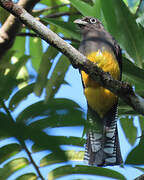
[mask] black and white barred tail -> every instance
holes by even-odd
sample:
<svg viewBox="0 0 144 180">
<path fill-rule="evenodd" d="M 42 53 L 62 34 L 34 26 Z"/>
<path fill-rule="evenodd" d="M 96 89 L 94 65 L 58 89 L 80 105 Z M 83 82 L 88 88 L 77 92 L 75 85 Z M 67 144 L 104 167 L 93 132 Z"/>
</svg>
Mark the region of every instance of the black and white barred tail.
<svg viewBox="0 0 144 180">
<path fill-rule="evenodd" d="M 89 106 L 88 109 L 88 114 L 89 126 L 87 134 L 87 138 L 85 150 L 84 160 L 88 162 L 88 164 L 93 165 L 101 166 L 112 165 L 118 165 L 122 163 L 122 159 L 120 149 L 118 137 L 117 124 L 117 120 L 116 116 L 117 112 L 117 105 L 115 105 L 105 116 L 103 119 L 100 118 L 95 111 L 93 111 Z"/>
</svg>

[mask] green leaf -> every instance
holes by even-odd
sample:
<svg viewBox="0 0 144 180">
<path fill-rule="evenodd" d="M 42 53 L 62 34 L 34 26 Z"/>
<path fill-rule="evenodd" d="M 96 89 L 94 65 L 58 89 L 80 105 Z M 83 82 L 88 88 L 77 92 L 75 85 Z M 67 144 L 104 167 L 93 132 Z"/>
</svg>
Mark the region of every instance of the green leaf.
<svg viewBox="0 0 144 180">
<path fill-rule="evenodd" d="M 136 86 L 134 87 L 137 88 L 136 84 L 137 85 L 138 84 L 140 84 L 143 89 L 144 87 L 144 77 L 143 79 L 144 75 L 144 70 L 140 68 L 127 59 L 123 57 L 123 79 L 126 79 L 134 85 Z"/>
<path fill-rule="evenodd" d="M 144 27 L 144 13 L 142 13 L 136 20 L 136 22 L 140 24 Z"/>
<path fill-rule="evenodd" d="M 127 138 L 127 139 L 131 145 L 134 145 L 137 135 L 137 129 L 133 124 L 133 118 L 129 119 L 131 118 L 125 117 L 127 118 L 121 118 L 120 121 L 125 134 Z"/>
<path fill-rule="evenodd" d="M 108 177 L 116 179 L 125 180 L 126 178 L 121 174 L 120 173 L 113 170 L 112 170 L 105 168 L 97 167 L 93 167 L 81 165 L 77 165 L 74 167 L 70 166 L 72 165 L 66 165 L 68 166 L 63 166 L 55 169 L 49 173 L 48 178 L 49 180 L 53 180 L 60 177 L 72 174 L 76 174 L 95 175 L 101 176 Z"/>
<path fill-rule="evenodd" d="M 1 24 L 3 24 L 9 15 L 9 12 L 4 9 L 5 8 L 0 7 L 0 15 L 1 13 L 0 20 Z"/>
<path fill-rule="evenodd" d="M 46 86 L 46 101 L 45 99 L 46 103 L 50 98 L 53 98 L 55 94 L 56 94 L 60 87 L 63 82 L 64 84 L 64 78 L 70 64 L 67 58 L 66 58 L 63 54 L 57 63 L 49 80 Z"/>
<path fill-rule="evenodd" d="M 30 37 L 29 43 L 29 47 L 31 58 L 32 66 L 36 69 L 34 70 L 38 71 L 40 64 L 41 59 L 43 55 L 42 46 L 42 40 L 38 37 Z"/>
<path fill-rule="evenodd" d="M 35 87 L 34 86 L 34 91 L 37 96 L 40 96 L 42 92 L 43 88 L 44 88 L 47 81 L 47 76 L 51 68 L 52 64 L 51 60 L 53 60 L 56 56 L 58 53 L 58 51 L 53 46 L 49 46 L 45 53 L 43 54 L 42 59 L 38 73 L 38 75 Z"/>
<path fill-rule="evenodd" d="M 85 139 L 82 139 L 78 137 L 74 137 L 70 136 L 71 137 L 60 136 L 56 136 L 57 140 L 62 143 L 60 144 L 63 145 L 70 145 L 83 147 L 85 142 Z M 35 144 L 32 146 L 32 152 L 37 152 L 45 150 L 47 150 L 42 147 L 40 147 Z"/>
<path fill-rule="evenodd" d="M 138 113 L 131 108 L 133 107 L 131 107 L 126 104 L 121 100 L 119 98 L 119 105 L 118 110 L 118 114 L 123 117 L 123 116 L 127 115 L 128 117 L 128 115 L 135 116 L 140 114 Z"/>
<path fill-rule="evenodd" d="M 15 179 L 18 180 L 37 180 L 37 178 L 38 178 L 36 174 L 32 173 L 29 173 L 22 175 Z"/>
<path fill-rule="evenodd" d="M 48 115 L 48 111 L 49 107 L 48 104 L 45 104 L 44 101 L 40 101 L 38 102 L 33 104 L 24 109 L 18 116 L 16 119 L 17 122 L 26 122 L 28 120 L 36 117 Z"/>
<path fill-rule="evenodd" d="M 70 4 L 68 2 L 68 0 L 52 0 L 48 1 L 44 0 L 41 0 L 41 2 L 39 2 L 48 6 L 53 6 L 53 4 L 58 4 L 58 5 L 62 3 Z"/>
<path fill-rule="evenodd" d="M 22 148 L 19 144 L 15 143 L 11 143 L 13 144 L 9 144 L 4 146 L 0 148 L 0 163 L 1 163 L 13 156 L 20 152 Z"/>
<path fill-rule="evenodd" d="M 27 81 L 29 76 L 28 73 L 28 72 L 25 65 L 28 60 L 30 56 L 24 55 L 20 57 L 17 59 L 16 57 L 15 60 L 17 62 L 14 62 L 14 68 L 13 68 L 11 73 L 15 74 L 16 78 L 16 79 L 20 80 L 23 79 L 23 82 L 18 85 L 19 88 L 21 88 L 27 85 L 28 83 Z"/>
<path fill-rule="evenodd" d="M 143 116 L 139 116 L 139 121 L 141 129 L 141 131 L 144 131 L 144 117 Z"/>
<path fill-rule="evenodd" d="M 126 159 L 125 164 L 129 164 L 142 165 L 144 164 L 144 158 L 143 154 L 144 144 L 144 135 L 142 134 L 139 144 L 139 145 L 134 148 L 128 155 Z"/>
<path fill-rule="evenodd" d="M 15 51 L 15 53 L 13 57 L 12 56 L 12 61 L 15 65 L 15 63 L 20 61 L 23 62 L 24 62 L 24 57 L 27 61 L 28 58 L 29 60 L 29 56 L 25 56 L 27 55 L 24 56 L 25 53 L 25 48 L 26 38 L 24 37 L 19 37 L 17 36 L 14 42 L 14 44 L 11 49 Z M 27 68 L 26 68 L 25 64 L 24 64 L 19 71 L 19 73 L 17 75 L 17 79 L 27 79 L 29 75 L 28 74 Z M 26 84 L 27 86 L 27 82 L 24 82 L 20 84 L 19 87 L 20 88 L 25 86 Z M 24 28 L 21 32 L 24 33 L 26 32 Z"/>
<path fill-rule="evenodd" d="M 12 97 L 9 104 L 9 108 L 10 110 L 14 110 L 23 100 L 27 98 L 27 96 L 33 92 L 33 89 L 35 85 L 35 83 L 28 85 L 25 87 L 16 92 Z"/>
<path fill-rule="evenodd" d="M 144 172 L 144 168 L 140 167 L 136 167 L 135 165 L 135 168 L 143 172 Z"/>
<path fill-rule="evenodd" d="M 54 24 L 54 25 L 63 29 L 67 32 L 69 36 L 75 39 L 80 40 L 80 34 L 76 32 L 76 25 L 74 23 L 61 21 L 53 19 L 54 18 L 44 18 L 41 20 L 43 20 L 50 23 Z"/>
<path fill-rule="evenodd" d="M 15 172 L 27 166 L 28 164 L 29 166 L 29 161 L 25 158 L 17 158 L 13 160 L 12 160 L 6 164 L 5 164 L 3 168 L 0 169 L 0 179 L 6 180 L 7 178 Z"/>
<path fill-rule="evenodd" d="M 19 72 L 22 67 L 23 66 L 24 66 L 27 61 L 29 57 L 30 56 L 23 55 L 19 60 L 19 61 L 12 65 L 8 67 L 7 71 L 3 74 L 4 73 L 0 74 L 0 85 L 1 83 L 0 90 L 0 96 L 4 98 L 2 99 L 8 99 L 8 98 L 11 94 L 13 89 L 18 85 L 23 82 L 27 80 L 25 79 L 17 79 L 17 76 Z"/>
<path fill-rule="evenodd" d="M 93 10 L 92 6 L 91 6 L 88 4 L 80 0 L 70 0 L 71 4 L 80 12 L 82 13 L 80 14 L 83 14 L 85 16 L 93 16 Z"/>
<path fill-rule="evenodd" d="M 66 157 L 64 153 L 59 147 L 61 144 L 61 142 L 59 141 L 57 141 L 57 137 L 46 135 L 46 133 L 37 129 L 38 128 L 31 128 L 27 126 L 22 123 L 19 122 L 19 123 L 14 122 L 10 119 L 6 119 L 4 120 L 0 118 L 0 133 L 2 130 L 2 132 L 7 134 L 11 136 L 12 137 L 14 137 L 23 142 L 25 140 L 29 139 L 36 143 L 37 145 L 42 147 L 48 150 L 50 150 L 54 152 L 58 156 L 60 156 L 66 159 Z M 39 136 L 36 136 L 37 135 Z"/>
<path fill-rule="evenodd" d="M 101 9 L 101 3 L 100 5 L 101 0 L 97 0 L 95 1 L 93 6 L 89 5 L 89 4 L 84 2 L 80 0 L 70 0 L 71 4 L 84 16 L 92 16 L 98 18 L 102 20 L 103 17 Z"/>
<path fill-rule="evenodd" d="M 25 47 L 26 39 L 27 38 L 23 37 L 16 36 L 16 38 L 12 47 L 11 50 L 14 50 L 16 53 L 14 55 L 15 58 L 18 59 L 24 55 L 25 53 Z M 24 28 L 23 28 L 21 32 L 25 33 L 26 32 Z"/>
<path fill-rule="evenodd" d="M 123 1 L 119 0 L 115 1 L 116 0 L 108 0 L 110 1 L 105 0 L 101 0 L 101 6 L 103 13 L 105 19 L 107 24 L 107 27 L 109 31 L 117 40 L 121 45 L 128 53 L 134 60 L 136 64 L 140 67 L 142 67 L 142 62 L 144 58 L 144 47 L 142 42 L 144 41 L 143 30 L 140 26 L 138 26 L 136 22 L 136 18 L 134 16 L 129 10 L 128 8 Z"/>
<path fill-rule="evenodd" d="M 31 105 L 25 109 L 25 110 L 20 113 L 16 120 L 18 121 L 16 122 L 24 122 L 35 117 L 42 116 L 40 117 L 53 114 L 57 113 L 56 112 L 56 110 L 61 110 L 61 112 L 67 112 L 67 110 L 71 110 L 73 108 L 80 108 L 80 106 L 76 103 L 74 101 L 62 98 L 56 98 L 58 99 L 53 99 L 48 102 L 49 103 L 44 103 L 44 101 L 40 101 L 36 103 Z M 58 113 L 59 115 L 59 112 Z"/>
<path fill-rule="evenodd" d="M 0 66 L 0 70 L 5 70 L 9 68 L 12 68 L 11 59 L 12 55 L 13 57 L 16 52 L 16 50 L 8 50 L 10 51 L 6 51 L 8 52 L 2 56 Z M 2 71 L 0 71 L 0 74 L 2 74 Z"/>
<path fill-rule="evenodd" d="M 36 128 L 36 127 L 41 130 L 46 128 L 49 127 L 62 127 L 79 126 L 84 125 L 86 121 L 85 120 L 83 117 L 83 112 L 76 109 L 77 110 L 69 109 L 68 108 L 64 110 L 62 109 L 60 110 L 59 108 L 58 112 L 54 112 L 56 113 L 54 114 L 49 113 L 49 116 L 47 118 L 36 120 L 38 121 L 30 122 L 30 127 Z M 61 114 L 57 113 L 61 111 Z"/>
<path fill-rule="evenodd" d="M 7 122 L 8 121 L 9 123 L 10 120 L 8 115 L 2 112 L 0 112 L 0 119 L 1 121 L 0 126 L 2 126 L 1 123 L 3 124 L 3 122 Z M 12 136 L 8 133 L 10 132 L 7 132 L 2 128 L 1 127 L 0 134 L 0 140 L 2 140 L 10 137 Z M 7 128 L 9 127 L 8 125 Z"/>
<path fill-rule="evenodd" d="M 10 73 L 12 73 L 10 74 L 15 76 L 13 77 L 17 77 L 20 70 L 26 63 L 30 57 L 31 56 L 26 55 L 22 55 L 18 60 L 17 59 L 13 66 L 13 68 L 12 68 Z"/>
<path fill-rule="evenodd" d="M 49 165 L 50 165 L 58 163 L 65 162 L 63 159 L 59 158 L 59 159 L 55 157 L 56 156 L 52 153 L 48 154 L 50 155 L 47 155 L 40 160 L 40 166 L 43 167 Z M 71 150 L 67 150 L 69 151 L 65 151 L 65 153 L 69 161 L 81 161 L 83 160 L 84 152 L 85 151 L 79 151 Z"/>
</svg>

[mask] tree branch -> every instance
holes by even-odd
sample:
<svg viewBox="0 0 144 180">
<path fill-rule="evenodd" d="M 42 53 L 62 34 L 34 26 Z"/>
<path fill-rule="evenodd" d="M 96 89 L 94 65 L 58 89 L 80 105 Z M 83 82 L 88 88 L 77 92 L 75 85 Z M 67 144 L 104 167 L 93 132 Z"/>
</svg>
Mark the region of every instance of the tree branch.
<svg viewBox="0 0 144 180">
<path fill-rule="evenodd" d="M 1 58 L 5 53 L 8 49 L 10 49 L 13 43 L 17 33 L 19 32 L 22 25 L 20 21 L 12 15 L 10 15 L 7 19 L 3 25 L 0 29 L 0 60 Z M 41 0 L 34 0 L 36 1 L 30 0 L 19 0 L 18 4 L 24 8 L 28 11 L 31 12 L 31 11 L 35 5 L 35 4 L 39 2 Z"/>
<path fill-rule="evenodd" d="M 26 25 L 34 31 L 43 39 L 50 44 L 56 48 L 69 58 L 70 61 L 74 68 L 79 68 L 79 69 L 84 71 L 88 74 L 89 74 L 92 79 L 96 81 L 102 86 L 108 89 L 115 94 L 120 97 L 129 105 L 136 111 L 141 114 L 144 115 L 144 99 L 138 95 L 133 91 L 133 89 L 128 83 L 120 81 L 114 79 L 107 73 L 98 68 L 97 65 L 90 61 L 83 55 L 73 47 L 62 39 L 56 34 L 53 32 L 32 16 L 25 10 L 17 4 L 13 4 L 12 1 L 8 0 L 0 0 L 0 5 L 17 17 L 18 17 L 20 21 Z"/>
<path fill-rule="evenodd" d="M 36 14 L 35 13 L 37 14 L 38 13 L 43 13 L 43 12 L 51 10 L 56 9 L 69 5 L 70 4 L 59 4 L 61 5 L 51 6 L 53 7 L 48 7 L 43 9 L 37 10 L 32 10 L 32 13 Z"/>
<path fill-rule="evenodd" d="M 63 16 L 67 16 L 76 15 L 80 15 L 80 13 L 76 13 L 66 12 L 57 12 L 59 13 L 49 14 L 43 18 L 55 18 Z"/>
</svg>

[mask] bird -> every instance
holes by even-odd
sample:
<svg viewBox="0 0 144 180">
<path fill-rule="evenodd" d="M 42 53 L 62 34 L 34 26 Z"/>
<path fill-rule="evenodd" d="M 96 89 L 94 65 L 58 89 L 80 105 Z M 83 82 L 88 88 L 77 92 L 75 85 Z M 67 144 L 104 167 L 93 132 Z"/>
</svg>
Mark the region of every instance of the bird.
<svg viewBox="0 0 144 180">
<path fill-rule="evenodd" d="M 102 86 L 91 78 L 88 74 L 83 71 L 80 71 L 83 85 L 84 89 L 84 93 L 87 101 L 88 110 L 87 111 L 87 117 L 89 124 L 86 131 L 86 135 L 87 137 L 85 147 L 84 159 L 89 165 L 96 166 L 111 166 L 118 165 L 122 164 L 122 157 L 121 153 L 120 148 L 117 125 L 118 113 L 118 97 L 110 91 Z M 87 16 L 80 19 L 77 19 L 73 22 L 79 27 L 82 38 L 80 43 L 79 50 L 89 60 L 96 64 L 100 68 L 104 71 L 109 73 L 113 78 L 117 80 L 121 80 L 122 72 L 122 52 L 120 47 L 116 41 L 109 32 L 105 30 L 104 26 L 99 19 L 92 17 Z"/>
</svg>

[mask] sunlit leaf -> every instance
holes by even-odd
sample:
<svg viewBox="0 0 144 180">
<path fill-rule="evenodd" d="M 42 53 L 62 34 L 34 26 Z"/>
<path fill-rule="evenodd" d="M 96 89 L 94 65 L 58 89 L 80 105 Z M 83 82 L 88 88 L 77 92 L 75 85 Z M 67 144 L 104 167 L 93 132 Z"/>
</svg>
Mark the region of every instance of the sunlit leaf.
<svg viewBox="0 0 144 180">
<path fill-rule="evenodd" d="M 20 152 L 22 148 L 19 144 L 13 143 L 11 144 L 9 144 L 4 146 L 0 148 L 0 163 L 4 162 L 4 161 L 13 156 L 19 152 Z"/>
<path fill-rule="evenodd" d="M 21 79 L 26 80 L 17 86 L 20 88 L 20 89 L 26 86 L 28 83 L 27 81 L 29 76 L 28 73 L 27 69 L 26 68 L 25 64 L 29 58 L 31 56 L 24 55 L 22 56 L 17 59 L 16 57 L 12 57 L 12 60 L 16 61 L 12 63 L 14 63 L 15 64 L 16 62 L 16 67 L 18 68 L 18 73 L 16 70 L 17 74 L 16 79 Z M 19 66 L 21 67 L 18 67 Z"/>
<path fill-rule="evenodd" d="M 14 54 L 14 57 L 18 59 L 19 61 L 19 58 L 23 56 L 25 53 L 25 47 L 26 39 L 27 38 L 23 37 L 16 36 L 16 38 L 13 45 L 11 49 L 17 52 Z M 25 30 L 26 29 L 22 29 L 21 33 L 22 31 L 24 34 Z"/>
<path fill-rule="evenodd" d="M 25 158 L 17 158 L 13 160 L 12 160 L 6 164 L 5 164 L 3 168 L 0 169 L 0 178 L 5 180 L 6 179 L 16 171 L 17 171 L 27 166 L 28 164 L 29 166 L 29 161 Z"/>
<path fill-rule="evenodd" d="M 36 180 L 38 178 L 36 174 L 32 173 L 29 173 L 22 175 L 15 179 L 18 180 Z"/>
<path fill-rule="evenodd" d="M 20 70 L 22 67 L 23 66 L 24 66 L 27 61 L 29 57 L 30 56 L 23 55 L 20 59 L 21 60 L 12 65 L 11 63 L 11 65 L 4 74 L 0 74 L 0 85 L 1 83 L 0 90 L 0 96 L 4 98 L 5 99 L 7 99 L 10 95 L 12 92 L 12 91 L 16 86 L 21 84 L 21 83 L 26 81 L 26 79 L 24 77 L 20 79 L 17 79 L 18 74 Z"/>
<path fill-rule="evenodd" d="M 61 178 L 60 177 L 72 174 L 84 174 L 95 175 L 108 177 L 116 179 L 125 180 L 126 178 L 121 174 L 120 173 L 113 170 L 108 169 L 99 167 L 93 167 L 87 166 L 77 165 L 74 167 L 73 167 L 69 165 L 65 166 L 63 166 L 55 169 L 48 174 L 48 178 L 49 180 L 53 180 L 57 178 Z"/>
<path fill-rule="evenodd" d="M 29 47 L 31 58 L 31 60 L 32 64 L 36 71 L 38 71 L 41 59 L 43 55 L 42 48 L 42 40 L 38 37 L 30 37 L 29 44 L 30 47 Z"/>
<path fill-rule="evenodd" d="M 65 162 L 64 160 L 59 158 L 59 159 L 56 158 L 54 154 L 50 153 L 50 154 L 44 157 L 40 160 L 40 166 L 43 167 L 49 165 L 58 163 Z M 67 156 L 69 161 L 81 161 L 83 160 L 84 152 L 85 151 L 80 151 L 68 150 L 70 151 L 65 151 L 66 156 Z"/>
</svg>

